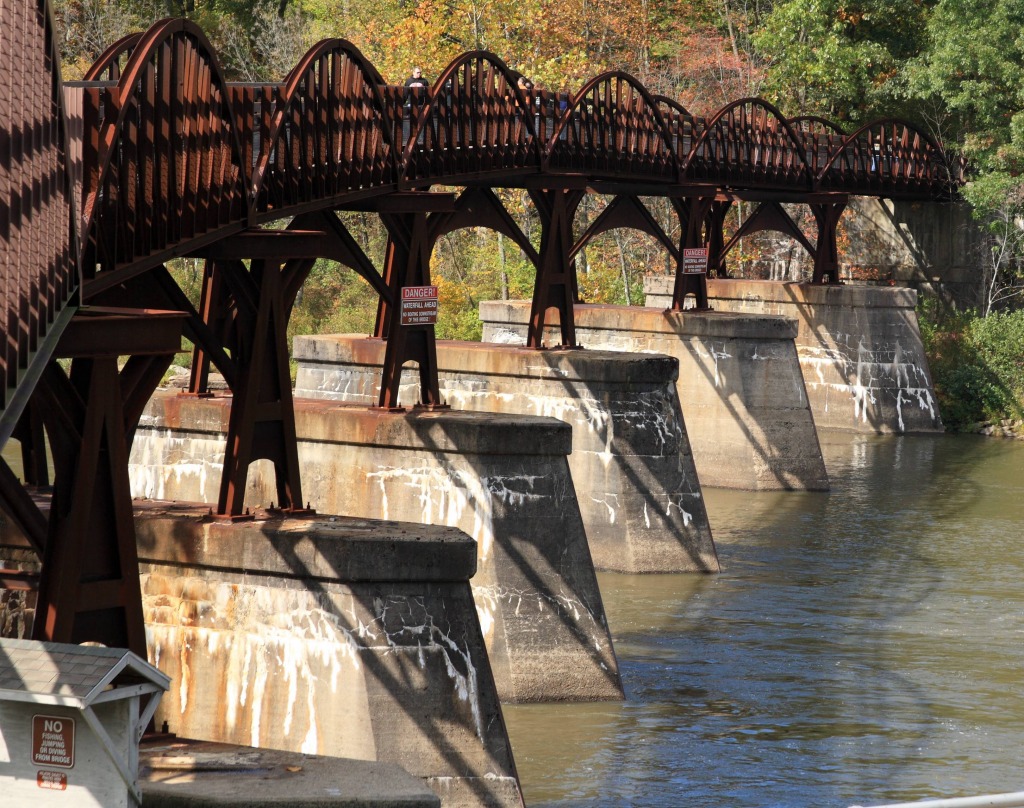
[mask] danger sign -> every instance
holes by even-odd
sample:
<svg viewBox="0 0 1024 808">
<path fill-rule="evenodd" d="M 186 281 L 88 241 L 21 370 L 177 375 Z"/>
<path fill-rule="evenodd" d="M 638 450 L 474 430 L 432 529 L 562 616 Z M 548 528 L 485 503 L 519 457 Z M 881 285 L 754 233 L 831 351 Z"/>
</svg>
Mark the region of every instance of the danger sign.
<svg viewBox="0 0 1024 808">
<path fill-rule="evenodd" d="M 70 718 L 40 715 L 34 715 L 32 721 L 32 760 L 33 764 L 62 768 L 70 768 L 74 767 L 75 747 L 75 720 Z"/>
<path fill-rule="evenodd" d="M 683 253 L 683 270 L 684 274 L 701 274 L 706 273 L 708 262 L 708 248 L 684 248 Z"/>
<path fill-rule="evenodd" d="M 400 314 L 400 322 L 401 326 L 420 325 L 432 325 L 436 323 L 438 308 L 438 286 L 417 286 L 415 287 L 403 287 Z"/>
</svg>

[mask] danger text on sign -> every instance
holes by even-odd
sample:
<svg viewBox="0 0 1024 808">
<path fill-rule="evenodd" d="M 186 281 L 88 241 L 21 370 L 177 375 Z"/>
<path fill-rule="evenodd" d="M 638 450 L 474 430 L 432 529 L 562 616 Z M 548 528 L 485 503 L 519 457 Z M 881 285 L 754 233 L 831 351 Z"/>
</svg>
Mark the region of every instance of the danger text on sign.
<svg viewBox="0 0 1024 808">
<path fill-rule="evenodd" d="M 400 313 L 400 322 L 402 326 L 421 325 L 432 325 L 436 323 L 438 308 L 437 286 L 420 286 L 418 287 L 403 287 Z"/>
<path fill-rule="evenodd" d="M 683 271 L 687 274 L 702 274 L 707 271 L 708 259 L 708 248 L 685 248 L 683 251 Z"/>
<path fill-rule="evenodd" d="M 32 760 L 33 764 L 62 768 L 72 768 L 74 764 L 75 720 L 70 718 L 55 716 L 35 715 L 32 719 Z"/>
</svg>

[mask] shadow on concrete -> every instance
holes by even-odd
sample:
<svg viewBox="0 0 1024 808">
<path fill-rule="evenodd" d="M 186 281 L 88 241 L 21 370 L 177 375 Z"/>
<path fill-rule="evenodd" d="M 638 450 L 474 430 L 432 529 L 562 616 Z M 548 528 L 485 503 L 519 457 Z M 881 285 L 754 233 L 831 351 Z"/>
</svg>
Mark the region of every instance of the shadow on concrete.
<svg viewBox="0 0 1024 808">
<path fill-rule="evenodd" d="M 694 353 L 695 361 L 708 385 L 718 391 L 721 405 L 732 417 L 754 452 L 764 463 L 764 468 L 771 469 L 782 490 L 829 491 L 829 479 L 796 472 L 782 473 L 778 463 L 773 461 L 783 450 L 783 441 L 773 442 L 772 437 L 778 429 L 785 429 L 786 424 L 774 425 L 758 418 L 757 410 L 745 406 L 741 409 L 732 400 L 732 391 L 719 385 L 719 375 L 713 361 Z M 806 406 L 806 416 L 809 422 L 809 432 L 816 444 L 812 452 L 822 456 L 813 415 L 806 392 L 804 381 L 801 377 L 802 396 Z M 686 343 L 689 336 L 683 330 L 677 319 L 672 325 L 681 342 Z M 749 424 L 755 424 L 762 429 L 760 436 Z M 742 391 L 737 391 L 737 398 L 742 402 L 745 398 Z M 701 316 L 714 316 L 714 312 L 707 312 Z"/>
</svg>

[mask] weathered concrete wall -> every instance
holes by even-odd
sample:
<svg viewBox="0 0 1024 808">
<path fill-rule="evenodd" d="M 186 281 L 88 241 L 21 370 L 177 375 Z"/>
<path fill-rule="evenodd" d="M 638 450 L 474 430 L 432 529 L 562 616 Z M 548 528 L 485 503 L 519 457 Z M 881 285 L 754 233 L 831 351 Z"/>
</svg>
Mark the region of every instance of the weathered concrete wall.
<svg viewBox="0 0 1024 808">
<path fill-rule="evenodd" d="M 166 720 L 172 732 L 187 737 L 325 755 L 397 763 L 428 782 L 446 806 L 522 806 L 515 768 L 468 582 L 477 564 L 474 543 L 457 529 L 348 519 L 254 521 L 231 524 L 201 521 L 202 508 L 175 505 L 136 511 L 141 578 L 151 660 L 175 682 L 163 700 L 156 721 Z"/>
<path fill-rule="evenodd" d="M 590 351 L 535 351 L 501 346 L 438 341 L 437 354 L 442 395 L 453 407 L 481 411 L 553 416 L 572 425 L 573 445 L 569 463 L 593 559 L 597 568 L 628 572 L 718 571 L 719 567 L 705 508 L 675 390 L 677 362 L 669 357 Z M 382 342 L 350 335 L 296 337 L 293 353 L 299 365 L 295 386 L 298 395 L 368 402 L 377 400 L 384 347 Z M 419 391 L 410 372 L 401 393 L 403 402 L 413 403 Z"/>
<path fill-rule="evenodd" d="M 798 326 L 796 344 L 806 387 L 817 427 L 876 433 L 915 433 L 942 432 L 942 426 L 916 316 L 916 292 L 910 289 L 847 285 L 826 286 L 724 279 L 708 281 L 709 304 L 718 310 L 762 314 L 781 314 L 796 319 Z M 645 285 L 648 290 L 647 305 L 661 308 L 671 300 L 671 280 L 664 276 L 651 276 Z"/>
<path fill-rule="evenodd" d="M 523 806 L 515 768 L 469 585 L 476 566 L 476 543 L 456 528 L 333 517 L 281 520 L 259 513 L 254 521 L 232 523 L 208 519 L 208 506 L 138 501 L 135 512 L 149 660 L 172 678 L 172 688 L 164 695 L 155 721 L 181 737 L 396 764 L 426 781 L 445 806 Z M 0 557 L 26 563 L 26 542 L 6 520 L 0 521 Z M 31 604 L 20 614 L 27 628 L 32 619 Z"/>
<path fill-rule="evenodd" d="M 792 489 L 828 490 L 829 484 L 794 342 L 796 323 L 780 316 L 756 316 L 718 312 L 684 314 L 621 306 L 578 305 L 574 310 L 577 337 L 586 348 L 644 353 L 654 352 L 675 357 L 679 362 L 678 395 L 699 478 L 703 485 L 754 490 Z M 521 344 L 525 341 L 531 306 L 527 301 L 486 301 L 479 304 L 485 341 Z M 554 338 L 559 318 L 552 311 L 553 322 L 546 325 Z"/>
<path fill-rule="evenodd" d="M 893 283 L 970 306 L 978 305 L 978 272 L 987 260 L 987 239 L 964 202 L 897 201 L 853 196 L 840 221 L 841 246 L 839 274 L 843 281 Z M 809 279 L 813 271 L 813 258 L 790 237 L 768 231 L 754 235 L 765 257 L 751 266 L 739 267 L 733 259 L 728 268 L 744 277 L 799 282 Z M 785 206 L 796 220 L 809 215 L 806 205 L 790 204 Z"/>
<path fill-rule="evenodd" d="M 563 700 L 620 699 L 624 693 L 566 457 L 571 447 L 570 428 L 555 419 L 448 412 L 387 413 L 339 403 L 296 399 L 296 415 L 303 492 L 318 512 L 459 527 L 477 540 L 479 560 L 472 590 L 501 699 L 519 702 Z M 156 499 L 216 502 L 229 410 L 229 398 L 199 400 L 162 393 L 151 401 L 135 439 L 130 464 L 134 495 Z M 270 504 L 275 497 L 274 478 L 268 463 L 254 464 L 246 502 L 253 506 Z"/>
</svg>

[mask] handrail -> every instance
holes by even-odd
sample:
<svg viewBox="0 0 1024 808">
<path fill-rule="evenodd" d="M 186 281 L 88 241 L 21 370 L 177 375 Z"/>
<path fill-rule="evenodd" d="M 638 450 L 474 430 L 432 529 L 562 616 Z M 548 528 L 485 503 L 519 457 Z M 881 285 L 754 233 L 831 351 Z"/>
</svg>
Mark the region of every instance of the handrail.
<svg viewBox="0 0 1024 808">
<path fill-rule="evenodd" d="M 956 798 L 931 799 L 922 801 L 897 803 L 874 806 L 870 808 L 1021 808 L 1024 804 L 1024 792 L 1011 792 L 1006 793 Z M 864 808 L 866 807 L 857 805 L 849 808 Z"/>
</svg>

